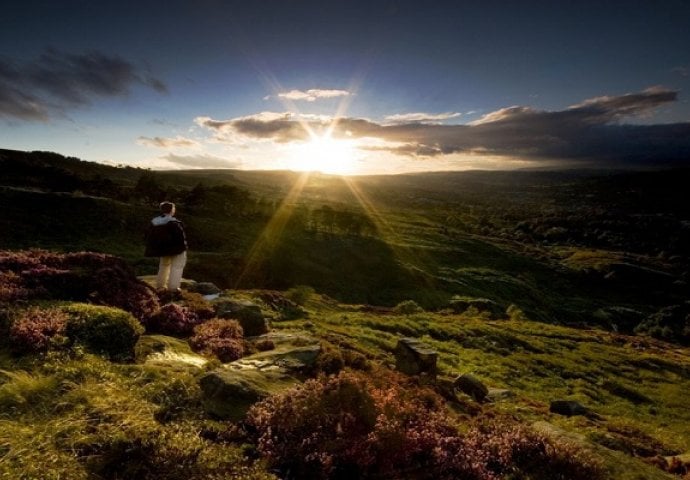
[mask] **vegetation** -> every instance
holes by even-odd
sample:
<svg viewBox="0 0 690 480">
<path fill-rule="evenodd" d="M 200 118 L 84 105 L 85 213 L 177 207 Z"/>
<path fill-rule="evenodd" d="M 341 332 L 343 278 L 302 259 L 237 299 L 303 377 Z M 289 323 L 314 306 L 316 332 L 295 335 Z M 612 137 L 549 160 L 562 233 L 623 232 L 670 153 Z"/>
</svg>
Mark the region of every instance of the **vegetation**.
<svg viewBox="0 0 690 480">
<path fill-rule="evenodd" d="M 110 358 L 120 360 L 127 360 L 134 357 L 134 348 L 140 335 L 144 332 L 144 327 L 130 314 L 117 308 L 75 303 L 60 308 L 67 314 L 67 320 L 65 326 L 65 334 L 73 342 L 86 348 L 92 352 L 102 354 Z"/>
<path fill-rule="evenodd" d="M 686 170 L 647 172 L 469 172 L 344 179 L 313 174 L 295 194 L 298 175 L 290 172 L 155 172 L 98 165 L 45 152 L 1 151 L 0 156 L 0 230 L 0 292 L 0 477 L 59 479 L 346 478 L 617 479 L 672 479 L 687 476 L 690 439 L 687 282 L 690 269 Z M 159 200 L 177 201 L 192 246 L 185 276 L 218 284 L 230 298 L 250 302 L 252 315 L 270 319 L 273 331 L 265 338 L 245 342 L 236 321 L 215 319 L 215 309 L 201 295 L 184 292 L 180 300 L 162 306 L 154 291 L 134 275 L 155 272 L 156 260 L 142 259 L 142 234 Z M 287 366 L 285 341 L 291 339 L 308 354 L 321 345 L 313 364 L 283 377 L 296 387 L 257 402 L 243 422 L 217 421 L 205 412 L 199 377 L 256 350 L 259 361 L 245 358 L 245 368 L 273 356 Z M 438 378 L 408 378 L 391 371 L 399 338 L 415 336 L 438 353 Z M 489 401 L 481 403 L 452 388 L 454 376 L 470 373 L 489 387 Z M 587 415 L 559 416 L 548 409 L 552 400 L 575 400 L 586 407 Z"/>
</svg>

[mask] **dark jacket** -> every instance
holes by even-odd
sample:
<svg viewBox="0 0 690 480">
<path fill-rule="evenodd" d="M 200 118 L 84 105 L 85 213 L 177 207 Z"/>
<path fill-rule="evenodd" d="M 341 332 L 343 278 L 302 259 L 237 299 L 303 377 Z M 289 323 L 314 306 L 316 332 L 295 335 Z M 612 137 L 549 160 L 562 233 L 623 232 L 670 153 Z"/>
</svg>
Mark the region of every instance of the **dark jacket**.
<svg viewBox="0 0 690 480">
<path fill-rule="evenodd" d="M 172 256 L 180 254 L 188 249 L 183 223 L 170 215 L 161 215 L 152 219 L 146 239 L 145 257 L 157 257 Z"/>
</svg>

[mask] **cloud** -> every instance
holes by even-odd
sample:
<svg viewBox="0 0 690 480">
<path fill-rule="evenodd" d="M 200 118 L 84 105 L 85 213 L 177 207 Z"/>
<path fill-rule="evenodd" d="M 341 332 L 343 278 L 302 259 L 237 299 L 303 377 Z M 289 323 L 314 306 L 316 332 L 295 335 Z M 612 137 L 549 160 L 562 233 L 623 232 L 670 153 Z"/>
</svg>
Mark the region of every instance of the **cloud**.
<svg viewBox="0 0 690 480">
<path fill-rule="evenodd" d="M 348 96 L 352 94 L 346 90 L 332 89 L 310 89 L 305 91 L 297 90 L 293 90 L 276 94 L 278 98 L 296 101 L 302 101 L 313 102 L 320 99 L 327 99 Z M 270 96 L 264 98 L 266 99 L 270 98 Z"/>
<path fill-rule="evenodd" d="M 137 143 L 144 146 L 158 148 L 186 148 L 199 146 L 199 143 L 194 140 L 179 136 L 174 138 L 156 137 L 151 138 L 149 137 L 141 136 L 137 139 Z"/>
<path fill-rule="evenodd" d="M 242 164 L 242 162 L 238 160 L 233 160 L 206 154 L 187 156 L 176 155 L 171 153 L 162 157 L 162 159 L 184 168 L 190 167 L 196 169 L 222 169 L 239 168 Z"/>
<path fill-rule="evenodd" d="M 435 114 L 417 112 L 417 113 L 398 114 L 386 116 L 383 120 L 393 123 L 436 123 L 461 116 L 463 114 L 456 112 L 450 112 Z"/>
<path fill-rule="evenodd" d="M 133 85 L 140 84 L 164 94 L 168 89 L 163 82 L 147 73 L 141 72 L 131 63 L 117 56 L 111 56 L 94 51 L 79 55 L 64 53 L 50 48 L 34 60 L 18 64 L 7 59 L 0 59 L 0 116 L 30 121 L 45 121 L 56 115 L 63 115 L 67 109 L 89 104 L 96 99 L 102 97 L 122 96 L 128 94 Z"/>
<path fill-rule="evenodd" d="M 421 158 L 459 153 L 465 154 L 508 157 L 536 161 L 548 160 L 589 162 L 609 165 L 636 162 L 676 162 L 690 160 L 690 122 L 671 124 L 625 124 L 624 119 L 649 117 L 657 107 L 677 101 L 678 92 L 660 87 L 653 87 L 640 92 L 616 96 L 602 96 L 586 100 L 562 110 L 546 111 L 524 106 L 508 107 L 486 114 L 476 121 L 463 125 L 428 124 L 416 122 L 393 124 L 378 123 L 370 120 L 353 118 L 340 118 L 329 121 L 297 117 L 293 115 L 265 112 L 257 115 L 222 121 L 218 121 L 205 117 L 199 124 L 207 128 L 229 132 L 253 138 L 280 142 L 303 141 L 309 138 L 308 129 L 318 133 L 325 132 L 333 122 L 333 136 L 352 139 L 376 138 L 392 144 L 375 149 Z"/>
</svg>

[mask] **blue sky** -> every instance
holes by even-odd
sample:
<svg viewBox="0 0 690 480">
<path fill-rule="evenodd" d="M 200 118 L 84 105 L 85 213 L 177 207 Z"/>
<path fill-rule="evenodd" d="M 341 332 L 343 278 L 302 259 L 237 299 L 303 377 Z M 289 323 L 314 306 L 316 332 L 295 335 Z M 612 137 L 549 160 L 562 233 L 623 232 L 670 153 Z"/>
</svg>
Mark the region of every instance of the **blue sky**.
<svg viewBox="0 0 690 480">
<path fill-rule="evenodd" d="M 276 168 L 313 169 L 336 173 L 397 173 L 405 171 L 571 165 L 604 166 L 677 163 L 690 158 L 690 3 L 683 1 L 635 2 L 563 2 L 253 1 L 199 1 L 137 2 L 43 1 L 5 2 L 0 31 L 0 147 L 27 150 L 50 150 L 90 160 L 155 168 Z"/>
</svg>

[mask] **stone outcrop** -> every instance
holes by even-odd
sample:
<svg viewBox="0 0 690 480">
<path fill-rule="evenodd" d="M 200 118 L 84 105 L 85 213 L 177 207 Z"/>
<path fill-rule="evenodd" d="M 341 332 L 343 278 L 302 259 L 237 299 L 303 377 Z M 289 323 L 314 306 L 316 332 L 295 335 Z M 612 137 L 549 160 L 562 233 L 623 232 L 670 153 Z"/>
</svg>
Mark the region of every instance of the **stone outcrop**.
<svg viewBox="0 0 690 480">
<path fill-rule="evenodd" d="M 588 409 L 576 401 L 568 400 L 555 400 L 550 403 L 550 412 L 562 415 L 569 416 L 584 415 L 588 414 Z"/>
<path fill-rule="evenodd" d="M 242 327 L 245 337 L 249 337 L 261 335 L 267 333 L 269 329 L 267 322 L 261 309 L 258 305 L 248 300 L 238 300 L 225 297 L 221 297 L 213 303 L 215 314 L 218 318 L 231 319 L 236 319 Z"/>
<path fill-rule="evenodd" d="M 313 367 L 321 351 L 319 342 L 309 336 L 285 334 L 269 334 L 258 338 L 271 340 L 276 345 L 273 350 L 262 352 L 239 359 L 201 377 L 199 381 L 202 392 L 202 400 L 205 410 L 214 417 L 236 421 L 242 419 L 253 404 L 270 395 L 280 393 L 299 383 L 303 378 L 302 373 Z"/>
<path fill-rule="evenodd" d="M 435 376 L 437 372 L 437 363 L 438 353 L 419 340 L 412 338 L 401 338 L 398 342 L 394 352 L 397 370 L 408 375 L 429 374 L 427 375 Z"/>
<path fill-rule="evenodd" d="M 476 401 L 483 402 L 489 393 L 489 389 L 477 378 L 470 374 L 464 374 L 457 377 L 454 382 L 454 387 L 473 398 Z"/>
</svg>

